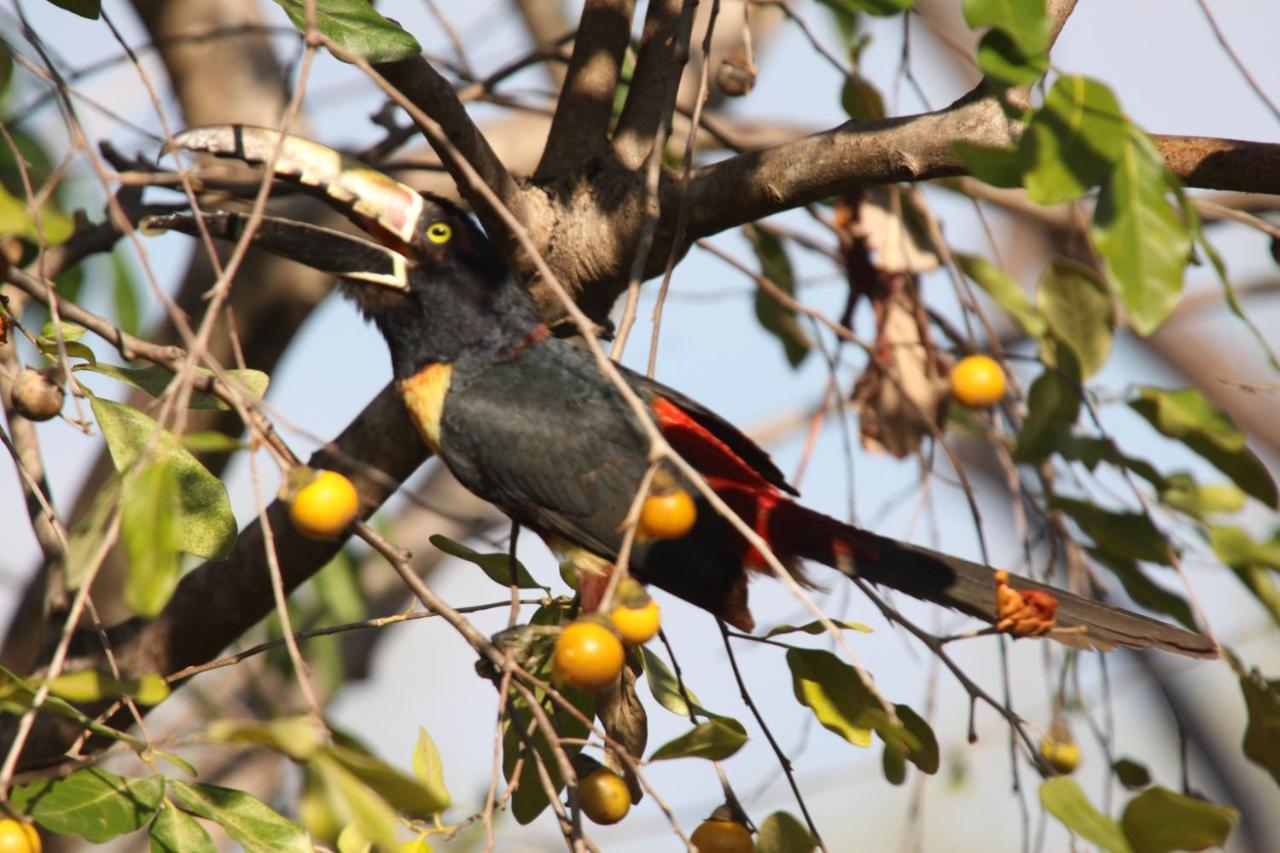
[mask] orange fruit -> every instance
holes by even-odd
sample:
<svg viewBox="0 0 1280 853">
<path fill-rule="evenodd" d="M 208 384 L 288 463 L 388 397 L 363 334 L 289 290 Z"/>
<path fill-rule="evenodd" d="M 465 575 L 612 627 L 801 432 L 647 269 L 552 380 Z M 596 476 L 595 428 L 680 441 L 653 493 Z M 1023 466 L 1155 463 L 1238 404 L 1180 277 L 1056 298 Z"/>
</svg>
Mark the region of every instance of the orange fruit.
<svg viewBox="0 0 1280 853">
<path fill-rule="evenodd" d="M 294 527 L 305 537 L 323 540 L 334 539 L 344 531 L 356 516 L 359 506 L 359 498 L 355 488 L 345 476 L 334 471 L 321 470 L 297 492 L 290 505 L 289 514 Z"/>
<path fill-rule="evenodd" d="M 606 626 L 595 621 L 581 620 L 564 627 L 557 641 L 552 662 L 553 679 L 557 682 L 592 691 L 598 690 L 612 683 L 618 676 L 624 664 L 625 655 L 622 643 L 616 634 Z"/>
<path fill-rule="evenodd" d="M 969 355 L 959 361 L 953 368 L 950 375 L 950 380 L 952 395 L 963 405 L 974 408 L 986 408 L 998 403 L 1004 396 L 1006 385 L 1005 373 L 997 361 L 986 355 Z"/>
</svg>

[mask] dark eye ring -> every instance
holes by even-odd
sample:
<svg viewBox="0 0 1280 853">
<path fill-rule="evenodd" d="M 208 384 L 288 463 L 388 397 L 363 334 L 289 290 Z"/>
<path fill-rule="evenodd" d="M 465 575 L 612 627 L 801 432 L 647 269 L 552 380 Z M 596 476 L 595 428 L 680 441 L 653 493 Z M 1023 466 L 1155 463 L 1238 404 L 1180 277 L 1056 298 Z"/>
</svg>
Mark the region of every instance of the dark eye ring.
<svg viewBox="0 0 1280 853">
<path fill-rule="evenodd" d="M 438 244 L 442 244 L 450 240 L 452 234 L 452 230 L 451 226 L 444 222 L 434 222 L 427 227 L 426 234 L 427 238 L 432 242 Z"/>
</svg>

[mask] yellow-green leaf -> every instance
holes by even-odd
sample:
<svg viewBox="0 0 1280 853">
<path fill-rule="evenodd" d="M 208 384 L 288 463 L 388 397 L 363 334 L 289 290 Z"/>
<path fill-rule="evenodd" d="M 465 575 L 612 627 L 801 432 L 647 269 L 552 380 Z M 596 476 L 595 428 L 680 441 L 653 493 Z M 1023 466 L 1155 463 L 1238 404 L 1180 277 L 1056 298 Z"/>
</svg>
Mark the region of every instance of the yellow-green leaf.
<svg viewBox="0 0 1280 853">
<path fill-rule="evenodd" d="M 11 795 L 11 804 L 19 811 L 28 815 L 47 830 L 55 833 L 81 836 L 94 843 L 102 843 L 123 834 L 137 830 L 148 823 L 159 808 L 163 798 L 165 781 L 163 776 L 156 775 L 138 779 L 120 776 L 96 767 L 89 767 L 61 779 L 46 779 L 14 788 Z"/>
<path fill-rule="evenodd" d="M 1200 850 L 1224 845 L 1239 817 L 1235 809 L 1211 803 L 1158 787 L 1146 790 L 1132 799 L 1125 808 L 1121 820 L 1121 827 L 1135 853 L 1171 853 L 1171 851 Z"/>
<path fill-rule="evenodd" d="M 1212 404 L 1196 388 L 1165 389 L 1148 386 L 1138 386 L 1139 398 L 1130 402 L 1130 407 L 1164 435 L 1179 441 L 1216 467 L 1245 492 L 1273 508 L 1277 507 L 1277 492 L 1275 483 L 1267 469 L 1248 447 L 1244 433 L 1239 430 L 1229 416 Z"/>
<path fill-rule="evenodd" d="M 1111 853 L 1134 853 L 1116 821 L 1095 809 L 1074 780 L 1069 777 L 1061 776 L 1045 781 L 1041 786 L 1039 792 L 1042 805 L 1067 828 L 1087 841 Z"/>
<path fill-rule="evenodd" d="M 237 529 L 224 485 L 186 450 L 179 445 L 167 431 L 160 430 L 155 421 L 133 407 L 92 396 L 91 405 L 108 446 L 114 465 L 118 471 L 127 472 L 136 464 L 158 430 L 150 460 L 154 462 L 167 459 L 178 486 L 180 516 L 178 525 L 180 549 L 206 559 L 224 558 L 235 544 Z"/>
<path fill-rule="evenodd" d="M 696 757 L 711 760 L 722 760 L 736 753 L 748 740 L 744 726 L 736 720 L 726 717 L 713 717 L 660 747 L 650 757 L 649 761 L 689 757 Z"/>
<path fill-rule="evenodd" d="M 1036 298 L 1037 306 L 1055 339 L 1071 349 L 1080 368 L 1082 379 L 1091 376 L 1105 363 L 1113 344 L 1114 326 L 1111 299 L 1103 284 L 1088 267 L 1064 258 L 1054 258 L 1044 272 L 1038 284 Z M 1062 361 L 1055 357 L 1054 364 Z"/>
<path fill-rule="evenodd" d="M 217 849 L 208 833 L 196 819 L 172 805 L 167 805 L 156 817 L 150 828 L 150 853 L 216 853 Z"/>
<path fill-rule="evenodd" d="M 423 50 L 415 38 L 394 22 L 377 13 L 367 0 L 314 0 L 316 28 L 346 50 L 374 64 L 406 59 L 420 55 Z M 303 0 L 276 0 L 300 32 L 305 32 L 307 3 Z"/>
<path fill-rule="evenodd" d="M 977 284 L 1031 336 L 1037 338 L 1043 335 L 1047 327 L 1045 319 L 1031 304 L 1026 293 L 1018 283 L 1001 269 L 980 256 L 954 252 L 953 256 L 962 271 Z"/>
<path fill-rule="evenodd" d="M 180 799 L 187 809 L 198 816 L 219 824 L 231 838 L 243 845 L 247 853 L 312 853 L 313 848 L 308 834 L 301 826 L 285 818 L 251 795 L 241 790 L 203 783 L 190 783 L 172 778 L 169 783 L 172 794 Z"/>
<path fill-rule="evenodd" d="M 1103 186 L 1095 208 L 1091 233 L 1095 249 L 1103 258 L 1108 280 L 1126 311 L 1133 329 L 1140 335 L 1148 335 L 1155 331 L 1174 308 L 1182 291 L 1184 270 L 1191 257 L 1191 238 L 1186 226 L 1177 218 L 1166 196 L 1169 187 L 1166 167 L 1157 149 L 1145 134 L 1131 126 L 1119 158 Z"/>
</svg>

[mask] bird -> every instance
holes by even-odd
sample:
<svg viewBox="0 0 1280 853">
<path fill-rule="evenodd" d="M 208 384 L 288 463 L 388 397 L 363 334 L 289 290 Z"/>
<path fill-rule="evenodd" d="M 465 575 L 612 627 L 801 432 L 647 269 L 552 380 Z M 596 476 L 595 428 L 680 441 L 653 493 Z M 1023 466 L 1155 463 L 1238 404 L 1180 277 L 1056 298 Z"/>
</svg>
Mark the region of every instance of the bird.
<svg viewBox="0 0 1280 853">
<path fill-rule="evenodd" d="M 271 165 L 274 177 L 320 197 L 358 227 L 367 237 L 266 215 L 254 224 L 253 245 L 339 276 L 343 292 L 385 337 L 397 389 L 422 439 L 464 486 L 543 538 L 554 553 L 578 570 L 584 607 L 596 606 L 618 559 L 638 491 L 646 481 L 694 496 L 695 520 L 683 536 L 635 536 L 628 558 L 629 573 L 746 632 L 755 629 L 748 599 L 748 580 L 766 569 L 760 554 L 677 467 L 663 464 L 652 473 L 651 444 L 643 422 L 586 347 L 550 333 L 533 298 L 469 214 L 444 198 L 420 192 L 321 143 L 261 127 L 220 125 L 188 129 L 173 138 L 170 148 Z M 1084 649 L 1156 649 L 1198 658 L 1215 658 L 1218 646 L 1204 635 L 1027 578 L 864 530 L 806 507 L 768 454 L 738 428 L 700 403 L 652 378 L 618 365 L 618 373 L 667 442 L 742 521 L 760 535 L 796 580 L 811 585 L 808 563 L 824 564 L 843 574 L 963 613 L 1013 637 L 1045 636 Z M 220 210 L 152 216 L 142 223 L 143 230 L 197 233 L 202 226 L 218 239 L 237 240 L 245 234 L 250 218 L 242 212 Z"/>
</svg>

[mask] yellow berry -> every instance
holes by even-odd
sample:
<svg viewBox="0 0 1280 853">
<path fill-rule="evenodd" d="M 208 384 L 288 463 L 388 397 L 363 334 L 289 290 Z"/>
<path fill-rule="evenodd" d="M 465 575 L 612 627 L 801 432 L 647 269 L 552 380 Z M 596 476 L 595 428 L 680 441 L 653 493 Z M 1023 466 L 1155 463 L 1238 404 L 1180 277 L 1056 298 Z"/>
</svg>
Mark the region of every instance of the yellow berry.
<svg viewBox="0 0 1280 853">
<path fill-rule="evenodd" d="M 623 666 L 625 655 L 622 643 L 614 632 L 598 622 L 584 620 L 572 623 L 564 627 L 557 641 L 552 662 L 553 679 L 557 682 L 592 691 L 598 690 L 612 683 L 618 676 Z"/>
<path fill-rule="evenodd" d="M 297 531 L 308 538 L 325 540 L 335 538 L 344 531 L 356 516 L 359 504 L 359 498 L 354 486 L 345 476 L 333 471 L 322 470 L 298 491 L 290 506 L 290 518 Z"/>
<path fill-rule="evenodd" d="M 953 368 L 950 375 L 951 390 L 954 397 L 965 406 L 977 408 L 989 407 L 999 402 L 1004 396 L 1006 381 L 1003 369 L 994 359 L 985 355 L 971 355 L 962 359 Z"/>
<path fill-rule="evenodd" d="M 10 818 L 0 819 L 0 853 L 40 853 L 42 846 L 40 837 L 33 825 Z"/>
<path fill-rule="evenodd" d="M 625 644 L 634 646 L 644 644 L 658 633 L 660 622 L 659 604 L 651 599 L 648 602 L 638 607 L 623 605 L 614 608 L 610 614 L 610 620 Z"/>
<path fill-rule="evenodd" d="M 1047 734 L 1042 738 L 1039 748 L 1040 754 L 1050 766 L 1060 774 L 1071 774 L 1078 767 L 1080 760 L 1080 749 L 1077 743 L 1069 739 L 1057 739 Z"/>
<path fill-rule="evenodd" d="M 720 819 L 713 817 L 702 822 L 691 836 L 691 841 L 700 853 L 752 853 L 754 846 L 750 831 L 744 824 L 732 819 Z"/>
<path fill-rule="evenodd" d="M 603 825 L 611 825 L 619 822 L 628 814 L 631 804 L 630 791 L 623 777 L 605 767 L 598 767 L 579 780 L 578 787 L 579 804 L 584 814 L 595 823 Z"/>
<path fill-rule="evenodd" d="M 693 499 L 685 489 L 679 488 L 673 490 L 650 495 L 644 500 L 639 521 L 641 531 L 649 537 L 659 539 L 669 539 L 682 537 L 692 529 L 697 517 L 697 509 Z"/>
</svg>

